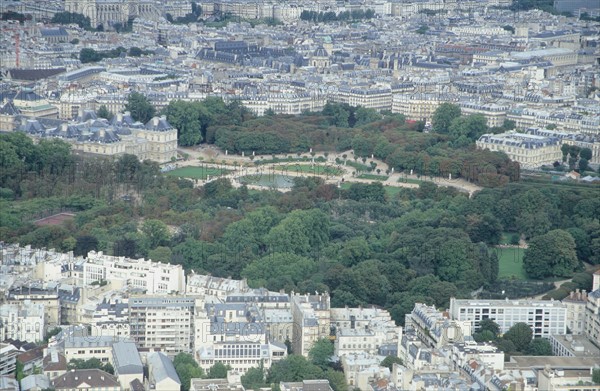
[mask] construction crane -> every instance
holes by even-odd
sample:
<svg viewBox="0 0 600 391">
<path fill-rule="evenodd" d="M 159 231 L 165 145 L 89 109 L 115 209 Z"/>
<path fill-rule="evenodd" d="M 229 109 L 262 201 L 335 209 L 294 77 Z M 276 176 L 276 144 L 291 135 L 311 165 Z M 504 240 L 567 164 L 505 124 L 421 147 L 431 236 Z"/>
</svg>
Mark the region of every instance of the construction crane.
<svg viewBox="0 0 600 391">
<path fill-rule="evenodd" d="M 15 54 L 16 62 L 15 60 L 16 68 L 20 68 L 20 30 L 17 25 L 16 27 L 12 26 L 8 25 L 10 26 L 4 28 L 4 30 L 8 31 L 13 33 L 13 35 L 15 42 Z"/>
</svg>

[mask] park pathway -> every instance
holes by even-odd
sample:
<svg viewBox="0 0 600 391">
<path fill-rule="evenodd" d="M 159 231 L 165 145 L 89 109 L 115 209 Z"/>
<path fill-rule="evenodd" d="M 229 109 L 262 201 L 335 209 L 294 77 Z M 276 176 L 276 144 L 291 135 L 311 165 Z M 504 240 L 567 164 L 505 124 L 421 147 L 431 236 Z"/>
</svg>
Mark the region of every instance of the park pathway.
<svg viewBox="0 0 600 391">
<path fill-rule="evenodd" d="M 291 176 L 318 176 L 324 179 L 326 183 L 340 185 L 341 181 L 352 183 L 371 183 L 376 180 L 353 177 L 356 169 L 352 166 L 336 163 L 336 159 L 344 160 L 343 155 L 347 156 L 346 161 L 351 163 L 354 159 L 352 150 L 339 153 L 330 151 L 327 156 L 327 162 L 316 162 L 317 165 L 329 165 L 344 171 L 341 175 L 329 175 L 304 172 L 277 170 L 277 166 L 288 166 L 296 164 L 296 162 L 271 163 L 258 165 L 253 164 L 254 161 L 262 159 L 270 160 L 274 157 L 283 159 L 289 156 L 309 158 L 317 157 L 307 153 L 298 155 L 287 154 L 265 155 L 257 155 L 253 157 L 227 154 L 213 146 L 202 146 L 196 149 L 188 148 L 182 148 L 178 150 L 181 155 L 185 154 L 190 157 L 186 160 L 177 162 L 177 167 L 198 166 L 203 165 L 209 167 L 222 167 L 226 164 L 228 170 L 233 170 L 229 174 L 219 177 L 230 179 L 235 187 L 241 186 L 237 177 L 248 175 L 256 175 L 279 174 Z M 384 186 L 411 188 L 418 188 L 419 184 L 410 181 L 432 182 L 439 186 L 452 187 L 468 193 L 470 197 L 477 191 L 483 188 L 459 178 L 424 177 L 420 177 L 415 174 L 401 173 L 396 172 L 388 175 L 387 181 L 381 181 Z M 373 162 L 377 164 L 376 168 L 385 173 L 389 168 L 385 162 L 377 159 L 368 159 L 368 163 Z M 248 185 L 248 188 L 259 189 L 265 189 L 269 187 L 253 185 Z M 199 187 L 208 181 L 198 181 Z M 309 162 L 298 162 L 298 164 L 313 164 Z M 320 152 L 317 156 L 324 156 L 325 152 Z M 283 191 L 287 189 L 277 189 Z"/>
</svg>

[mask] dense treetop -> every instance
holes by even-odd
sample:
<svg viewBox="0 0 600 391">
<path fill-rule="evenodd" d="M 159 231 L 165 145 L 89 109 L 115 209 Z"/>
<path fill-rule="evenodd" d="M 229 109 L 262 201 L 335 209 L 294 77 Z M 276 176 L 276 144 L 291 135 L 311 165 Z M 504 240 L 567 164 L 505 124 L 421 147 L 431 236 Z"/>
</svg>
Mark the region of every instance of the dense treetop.
<svg viewBox="0 0 600 391">
<path fill-rule="evenodd" d="M 119 256 L 144 257 L 183 265 L 186 270 L 233 278 L 246 277 L 251 285 L 297 292 L 331 291 L 333 306 L 379 305 L 389 310 L 400 325 L 416 301 L 446 307 L 450 296 L 465 297 L 478 288 L 498 283 L 498 258 L 493 247 L 499 243 L 502 232 L 523 237 L 532 244 L 525 255 L 526 269 L 532 278 L 569 276 L 582 267 L 582 262 L 600 264 L 600 202 L 596 187 L 522 181 L 497 180 L 496 187 L 481 190 L 472 196 L 424 181 L 417 189 L 402 188 L 391 194 L 380 183 L 351 185 L 343 190 L 318 178 L 296 178 L 291 192 L 251 191 L 244 187 L 234 188 L 228 180 L 218 179 L 200 188 L 191 182 L 160 174 L 158 165 L 125 155 L 115 159 L 80 157 L 71 153 L 69 145 L 59 140 L 42 140 L 37 144 L 22 133 L 0 134 L 0 237 L 5 241 L 83 254 L 92 249 Z M 287 140 L 290 152 L 294 148 L 354 144 L 356 153 L 383 156 L 395 167 L 404 167 L 409 156 L 454 164 L 459 158 L 473 163 L 488 159 L 499 168 L 509 170 L 514 165 L 503 155 L 448 144 L 448 135 L 420 132 L 396 116 L 384 114 L 360 126 L 361 118 L 371 117 L 353 108 L 346 118 L 355 127 L 337 128 L 334 116 L 321 115 L 252 117 L 244 109 L 213 100 L 189 110 L 198 110 L 199 136 L 211 142 L 247 134 L 271 134 L 275 140 Z M 64 209 L 76 212 L 76 218 L 62 225 L 37 227 L 32 221 Z"/>
</svg>

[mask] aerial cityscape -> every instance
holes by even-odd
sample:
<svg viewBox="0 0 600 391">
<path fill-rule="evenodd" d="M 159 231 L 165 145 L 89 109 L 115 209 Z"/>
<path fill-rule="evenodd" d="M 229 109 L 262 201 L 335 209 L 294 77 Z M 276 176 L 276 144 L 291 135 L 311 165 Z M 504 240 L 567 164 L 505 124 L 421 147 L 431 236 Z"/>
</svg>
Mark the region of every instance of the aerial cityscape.
<svg viewBox="0 0 600 391">
<path fill-rule="evenodd" d="M 600 0 L 0 0 L 0 391 L 600 391 Z"/>
</svg>

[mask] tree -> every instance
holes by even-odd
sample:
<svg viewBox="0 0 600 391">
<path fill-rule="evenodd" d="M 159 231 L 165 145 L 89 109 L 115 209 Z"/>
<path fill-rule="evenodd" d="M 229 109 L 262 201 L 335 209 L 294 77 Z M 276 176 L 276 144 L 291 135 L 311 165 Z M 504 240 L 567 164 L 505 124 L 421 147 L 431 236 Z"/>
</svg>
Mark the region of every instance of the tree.
<svg viewBox="0 0 600 391">
<path fill-rule="evenodd" d="M 582 148 L 579 154 L 580 158 L 588 160 L 588 161 L 592 159 L 592 150 L 589 148 Z"/>
<path fill-rule="evenodd" d="M 243 269 L 241 275 L 248 279 L 249 284 L 254 287 L 266 287 L 272 290 L 278 290 L 286 288 L 283 284 L 285 280 L 295 284 L 304 280 L 309 279 L 316 268 L 316 263 L 311 259 L 290 253 L 273 253 L 250 263 Z M 285 277 L 288 279 L 281 279 Z"/>
<path fill-rule="evenodd" d="M 419 34 L 425 34 L 429 29 L 430 28 L 425 25 L 421 25 L 415 32 Z"/>
<path fill-rule="evenodd" d="M 314 343 L 313 347 L 310 349 L 308 357 L 311 362 L 319 367 L 324 370 L 328 368 L 330 364 L 330 359 L 334 354 L 334 347 L 333 342 L 326 338 L 322 338 Z"/>
<path fill-rule="evenodd" d="M 150 250 L 148 253 L 148 258 L 154 261 L 165 263 L 170 263 L 172 259 L 172 252 L 171 248 L 163 246 L 159 246 L 154 249 Z"/>
<path fill-rule="evenodd" d="M 223 379 L 227 378 L 227 373 L 229 369 L 231 369 L 227 364 L 227 366 L 220 362 L 216 362 L 213 366 L 209 368 L 206 378 L 209 379 Z"/>
<path fill-rule="evenodd" d="M 484 242 L 491 245 L 499 244 L 502 233 L 502 226 L 497 218 L 490 213 L 486 213 L 482 216 L 478 215 L 472 215 L 467 217 L 467 232 L 474 243 Z"/>
<path fill-rule="evenodd" d="M 515 345 L 512 341 L 508 339 L 503 338 L 496 341 L 495 344 L 498 348 L 499 349 L 505 353 L 505 361 L 507 361 L 509 356 L 514 353 L 518 351 Z"/>
<path fill-rule="evenodd" d="M 54 327 L 54 328 L 48 331 L 44 337 L 44 343 L 46 343 L 47 344 L 50 339 L 54 336 L 60 333 L 63 330 L 59 327 Z"/>
<path fill-rule="evenodd" d="M 539 279 L 549 277 L 570 277 L 579 265 L 577 257 L 575 242 L 573 238 L 567 231 L 561 230 L 554 230 L 543 235 L 537 236 L 530 240 L 529 246 L 524 252 L 523 262 L 525 270 L 529 277 Z"/>
<path fill-rule="evenodd" d="M 264 369 L 261 361 L 260 367 L 256 368 L 251 368 L 247 370 L 245 374 L 241 376 L 241 382 L 243 386 L 246 390 L 255 390 L 263 387 L 267 387 L 265 380 Z"/>
<path fill-rule="evenodd" d="M 79 58 L 82 63 L 87 63 L 100 61 L 103 57 L 97 52 L 93 49 L 89 48 L 84 48 L 80 50 Z"/>
<path fill-rule="evenodd" d="M 454 104 L 445 102 L 441 104 L 434 112 L 432 120 L 433 130 L 438 133 L 448 133 L 451 124 L 453 120 L 461 116 L 461 111 L 460 107 Z"/>
<path fill-rule="evenodd" d="M 485 318 L 479 322 L 479 330 L 480 332 L 487 331 L 491 332 L 494 336 L 498 335 L 500 331 L 500 326 L 490 318 Z"/>
<path fill-rule="evenodd" d="M 341 371 L 337 371 L 333 369 L 329 368 L 324 373 L 323 377 L 329 381 L 329 384 L 333 391 L 348 391 L 348 387 L 344 373 Z"/>
<path fill-rule="evenodd" d="M 518 322 L 513 325 L 503 336 L 504 339 L 511 341 L 514 345 L 517 351 L 522 352 L 526 351 L 529 345 L 532 340 L 533 333 L 531 327 L 527 324 L 522 322 Z"/>
<path fill-rule="evenodd" d="M 93 236 L 89 235 L 84 235 L 76 238 L 76 244 L 73 252 L 75 256 L 82 256 L 87 257 L 88 252 L 93 251 L 97 251 L 99 242 L 97 238 Z"/>
<path fill-rule="evenodd" d="M 176 101 L 171 101 L 165 109 L 165 112 L 168 122 L 178 130 L 178 145 L 187 146 L 195 145 L 202 141 L 202 125 L 201 118 L 208 118 L 208 113 L 204 107 L 197 102 L 187 102 L 178 100 Z"/>
<path fill-rule="evenodd" d="M 81 28 L 88 30 L 91 30 L 91 25 L 90 18 L 78 13 L 66 12 L 58 12 L 51 18 L 51 23 L 67 25 L 68 24 L 77 24 Z"/>
<path fill-rule="evenodd" d="M 600 368 L 594 368 L 592 374 L 592 380 L 594 383 L 595 384 L 600 384 Z"/>
<path fill-rule="evenodd" d="M 381 119 L 381 115 L 374 109 L 362 107 L 357 108 L 354 115 L 355 117 L 355 126 L 359 126 L 374 122 Z"/>
<path fill-rule="evenodd" d="M 110 374 L 114 374 L 114 370 L 113 366 L 109 363 L 103 363 L 100 359 L 96 358 L 92 358 L 87 360 L 79 359 L 71 359 L 68 365 L 68 369 L 99 369 L 104 371 Z"/>
<path fill-rule="evenodd" d="M 144 53 L 143 50 L 137 47 L 131 47 L 129 50 L 128 55 L 132 57 L 139 57 Z"/>
<path fill-rule="evenodd" d="M 127 102 L 125 106 L 125 111 L 129 111 L 132 117 L 135 121 L 139 121 L 145 124 L 156 115 L 156 110 L 152 104 L 148 100 L 146 96 L 140 93 L 136 92 L 132 92 L 128 97 Z"/>
<path fill-rule="evenodd" d="M 393 364 L 396 364 L 403 365 L 403 363 L 402 359 L 396 356 L 387 356 L 380 364 L 380 366 L 388 368 L 391 372 L 393 368 Z"/>
<path fill-rule="evenodd" d="M 532 340 L 527 348 L 527 354 L 535 356 L 549 356 L 553 355 L 552 351 L 552 347 L 548 339 L 539 337 Z"/>
<path fill-rule="evenodd" d="M 101 118 L 106 118 L 104 119 L 110 120 L 112 119 L 113 115 L 107 108 L 105 105 L 101 105 L 97 112 L 97 116 Z"/>
<path fill-rule="evenodd" d="M 481 114 L 477 114 L 473 115 L 455 117 L 450 123 L 448 130 L 453 141 L 453 145 L 456 147 L 465 147 L 474 142 L 482 135 L 488 131 L 487 122 L 486 117 Z"/>
<path fill-rule="evenodd" d="M 181 382 L 181 391 L 189 391 L 191 384 L 191 378 L 202 378 L 204 373 L 202 369 L 194 359 L 192 355 L 185 353 L 180 353 L 175 356 L 173 363 L 177 374 Z"/>
<path fill-rule="evenodd" d="M 589 169 L 589 162 L 588 160 L 584 158 L 580 158 L 578 163 L 580 172 L 582 173 L 587 170 Z"/>
<path fill-rule="evenodd" d="M 168 242 L 170 238 L 170 234 L 168 228 L 164 222 L 155 219 L 145 220 L 141 229 L 145 236 L 148 243 L 149 249 L 154 249 L 158 246 L 164 244 Z"/>
<path fill-rule="evenodd" d="M 284 359 L 276 362 L 270 368 L 267 378 L 267 382 L 270 384 L 278 384 L 282 381 L 287 382 L 299 382 L 306 380 L 319 379 L 323 377 L 323 371 L 317 366 L 309 362 L 305 357 L 297 355 L 290 355 Z"/>
<path fill-rule="evenodd" d="M 487 330 L 483 330 L 483 331 L 473 334 L 473 338 L 478 342 L 483 342 L 492 341 L 496 340 L 496 335 L 491 332 L 492 331 Z"/>
</svg>

